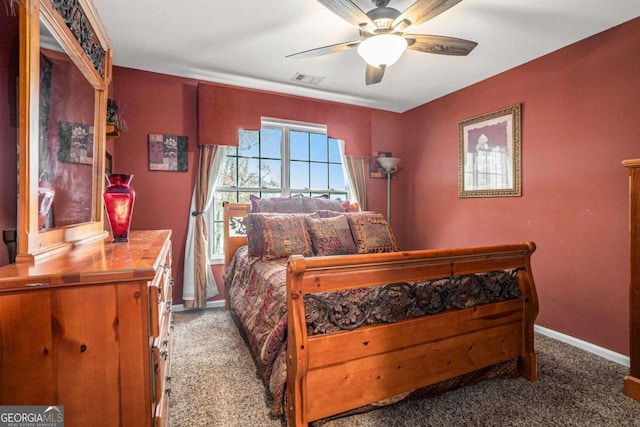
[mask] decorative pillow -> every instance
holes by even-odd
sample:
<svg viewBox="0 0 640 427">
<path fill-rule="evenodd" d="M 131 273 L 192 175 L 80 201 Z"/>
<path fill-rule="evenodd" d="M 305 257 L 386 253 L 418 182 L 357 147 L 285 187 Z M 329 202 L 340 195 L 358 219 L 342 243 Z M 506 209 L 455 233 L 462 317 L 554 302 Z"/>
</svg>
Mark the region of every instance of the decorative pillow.
<svg viewBox="0 0 640 427">
<path fill-rule="evenodd" d="M 314 249 L 315 254 L 321 256 L 331 255 L 354 254 L 358 253 L 347 219 L 343 214 L 332 218 L 321 218 L 315 219 L 311 217 L 306 217 L 305 219 Z"/>
<path fill-rule="evenodd" d="M 330 210 L 340 212 L 345 212 L 340 201 L 328 198 L 328 196 L 314 197 L 307 197 L 298 195 L 291 197 L 282 197 L 260 198 L 250 194 L 251 207 L 251 213 L 312 213 L 321 210 Z"/>
<path fill-rule="evenodd" d="M 272 259 L 282 258 L 297 254 L 309 256 L 313 255 L 310 237 L 306 227 L 305 215 L 285 214 L 264 214 L 258 213 L 247 215 L 245 223 L 247 230 L 248 248 L 250 256 Z"/>
<path fill-rule="evenodd" d="M 303 197 L 302 200 L 304 211 L 308 213 L 316 212 L 320 210 L 326 210 L 340 212 L 346 212 L 340 200 L 332 199 L 327 196 L 322 196 L 320 197 Z"/>
<path fill-rule="evenodd" d="M 350 213 L 345 215 L 351 228 L 351 231 L 359 253 L 370 253 L 398 251 L 394 236 L 388 223 L 382 215 L 383 214 L 368 212 L 362 212 L 360 213 Z"/>
</svg>

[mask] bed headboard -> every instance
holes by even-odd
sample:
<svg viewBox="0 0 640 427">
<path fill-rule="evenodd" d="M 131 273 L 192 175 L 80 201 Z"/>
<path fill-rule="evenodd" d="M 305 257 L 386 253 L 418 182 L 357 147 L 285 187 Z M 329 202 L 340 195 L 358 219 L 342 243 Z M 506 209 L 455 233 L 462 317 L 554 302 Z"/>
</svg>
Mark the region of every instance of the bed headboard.
<svg viewBox="0 0 640 427">
<path fill-rule="evenodd" d="M 244 225 L 243 218 L 251 212 L 251 203 L 234 203 L 224 202 L 224 244 L 225 266 L 229 265 L 236 250 L 240 247 L 247 244 L 246 229 Z"/>
</svg>

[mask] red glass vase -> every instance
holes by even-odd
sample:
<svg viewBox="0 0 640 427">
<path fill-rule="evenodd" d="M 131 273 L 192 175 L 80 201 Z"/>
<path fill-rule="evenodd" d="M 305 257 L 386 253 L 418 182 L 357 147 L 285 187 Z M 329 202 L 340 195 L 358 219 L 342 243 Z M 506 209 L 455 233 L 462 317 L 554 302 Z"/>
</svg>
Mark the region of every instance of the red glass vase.
<svg viewBox="0 0 640 427">
<path fill-rule="evenodd" d="M 113 236 L 112 242 L 128 242 L 128 237 L 135 198 L 135 190 L 129 185 L 134 175 L 126 174 L 106 174 L 105 176 L 109 184 L 105 189 L 103 195 L 106 210 Z"/>
</svg>

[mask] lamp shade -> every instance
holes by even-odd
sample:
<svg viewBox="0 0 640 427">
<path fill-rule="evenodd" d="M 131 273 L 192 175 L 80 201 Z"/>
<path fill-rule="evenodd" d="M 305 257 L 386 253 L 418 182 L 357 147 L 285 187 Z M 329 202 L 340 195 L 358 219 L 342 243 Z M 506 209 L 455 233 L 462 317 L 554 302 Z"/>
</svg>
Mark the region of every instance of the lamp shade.
<svg viewBox="0 0 640 427">
<path fill-rule="evenodd" d="M 379 157 L 377 160 L 380 165 L 385 172 L 395 172 L 399 163 L 401 160 L 400 158 L 390 157 Z"/>
<path fill-rule="evenodd" d="M 359 44 L 357 50 L 359 55 L 370 65 L 378 68 L 387 67 L 391 65 L 397 61 L 407 47 L 407 41 L 402 37 L 396 34 L 379 34 L 368 38 Z"/>
</svg>

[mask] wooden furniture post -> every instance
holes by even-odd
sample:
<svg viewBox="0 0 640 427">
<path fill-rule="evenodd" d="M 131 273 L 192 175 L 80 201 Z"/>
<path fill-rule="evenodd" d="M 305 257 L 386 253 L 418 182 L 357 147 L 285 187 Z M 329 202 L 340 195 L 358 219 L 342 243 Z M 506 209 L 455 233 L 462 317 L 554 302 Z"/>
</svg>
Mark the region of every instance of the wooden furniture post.
<svg viewBox="0 0 640 427">
<path fill-rule="evenodd" d="M 630 373 L 624 379 L 624 393 L 633 399 L 640 402 L 640 159 L 622 161 L 623 166 L 628 168 L 630 179 L 629 215 L 630 263 L 629 304 L 630 350 Z"/>
</svg>

